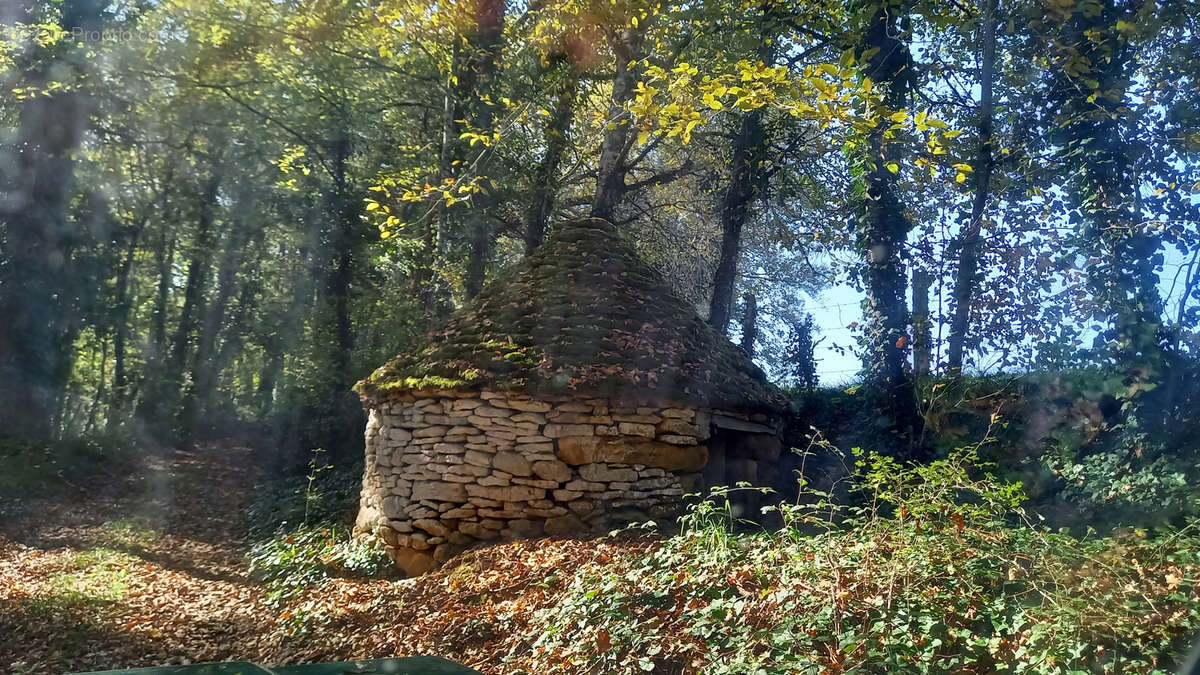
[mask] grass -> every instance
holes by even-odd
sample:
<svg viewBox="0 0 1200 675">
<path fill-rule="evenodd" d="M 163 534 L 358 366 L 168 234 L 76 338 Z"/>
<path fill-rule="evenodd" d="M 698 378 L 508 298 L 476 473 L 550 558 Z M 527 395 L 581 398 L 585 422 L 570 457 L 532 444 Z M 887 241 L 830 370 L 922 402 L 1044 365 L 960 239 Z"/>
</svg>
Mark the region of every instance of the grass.
<svg viewBox="0 0 1200 675">
<path fill-rule="evenodd" d="M 65 563 L 62 570 L 53 574 L 48 580 L 48 592 L 30 598 L 20 610 L 29 613 L 27 623 L 55 627 L 47 637 L 66 658 L 73 658 L 83 655 L 97 639 L 106 633 L 130 587 L 129 569 L 140 561 L 137 557 L 116 549 L 100 546 L 73 554 Z"/>
<path fill-rule="evenodd" d="M 104 523 L 101 527 L 102 537 L 100 542 L 103 546 L 127 552 L 146 551 L 160 536 L 158 532 L 150 528 L 137 518 L 122 518 Z"/>
<path fill-rule="evenodd" d="M 119 601 L 128 589 L 128 568 L 140 563 L 137 557 L 123 551 L 101 546 L 85 550 L 74 555 L 67 564 L 67 571 L 55 574 L 50 580 L 53 590 L 52 597 L 73 600 L 82 605 Z"/>
</svg>

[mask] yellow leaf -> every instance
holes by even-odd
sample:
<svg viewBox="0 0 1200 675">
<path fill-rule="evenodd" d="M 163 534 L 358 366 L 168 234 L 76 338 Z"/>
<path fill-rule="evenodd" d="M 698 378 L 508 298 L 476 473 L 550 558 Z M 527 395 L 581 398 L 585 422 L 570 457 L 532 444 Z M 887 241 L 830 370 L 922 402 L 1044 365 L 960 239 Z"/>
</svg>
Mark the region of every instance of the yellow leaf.
<svg viewBox="0 0 1200 675">
<path fill-rule="evenodd" d="M 955 181 L 960 184 L 965 182 L 967 177 L 965 173 L 959 172 L 956 176 Z"/>
<path fill-rule="evenodd" d="M 886 164 L 886 168 L 893 174 L 897 174 L 899 170 L 899 166 L 897 162 L 890 162 Z"/>
<path fill-rule="evenodd" d="M 908 116 L 906 111 L 899 111 L 889 116 L 890 120 L 897 123 L 901 123 L 905 121 Z"/>
<path fill-rule="evenodd" d="M 379 209 L 380 204 L 372 201 L 367 203 L 366 210 L 369 211 L 374 211 Z"/>
<path fill-rule="evenodd" d="M 953 168 L 961 172 L 965 173 L 969 173 L 973 172 L 973 168 L 971 165 L 964 163 L 957 163 L 953 164 Z"/>
</svg>

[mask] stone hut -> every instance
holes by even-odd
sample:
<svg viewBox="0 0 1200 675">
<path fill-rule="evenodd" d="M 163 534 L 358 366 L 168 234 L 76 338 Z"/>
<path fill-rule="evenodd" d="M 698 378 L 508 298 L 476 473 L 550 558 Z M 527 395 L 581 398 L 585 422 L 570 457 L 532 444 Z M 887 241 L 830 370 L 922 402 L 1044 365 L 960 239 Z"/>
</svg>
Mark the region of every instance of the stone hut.
<svg viewBox="0 0 1200 675">
<path fill-rule="evenodd" d="M 760 463 L 776 460 L 781 450 L 777 432 L 787 401 L 742 351 L 712 329 L 645 264 L 610 223 L 586 219 L 560 227 L 536 252 L 491 284 L 418 349 L 393 359 L 356 386 L 367 412 L 365 473 L 356 533 L 382 536 L 393 559 L 411 575 L 425 573 L 476 542 L 605 531 L 619 523 L 671 517 L 688 494 L 712 485 L 759 480 Z"/>
</svg>

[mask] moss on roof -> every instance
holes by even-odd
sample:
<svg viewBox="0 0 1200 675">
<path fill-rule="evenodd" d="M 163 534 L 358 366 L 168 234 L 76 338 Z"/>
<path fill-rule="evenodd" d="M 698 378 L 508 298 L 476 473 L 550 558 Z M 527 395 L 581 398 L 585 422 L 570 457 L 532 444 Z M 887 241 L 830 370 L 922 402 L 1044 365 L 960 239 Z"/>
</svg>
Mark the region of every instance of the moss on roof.
<svg viewBox="0 0 1200 675">
<path fill-rule="evenodd" d="M 487 286 L 477 298 L 451 316 L 443 329 L 432 334 L 426 347 L 396 357 L 355 386 L 367 398 L 386 398 L 388 393 L 419 389 L 462 389 L 481 388 L 522 391 L 532 394 L 570 394 L 627 397 L 635 401 L 657 399 L 743 410 L 777 410 L 786 407 L 786 399 L 742 351 L 716 332 L 683 301 L 677 298 L 656 272 L 644 263 L 610 223 L 585 219 L 562 226 L 533 254 Z"/>
</svg>

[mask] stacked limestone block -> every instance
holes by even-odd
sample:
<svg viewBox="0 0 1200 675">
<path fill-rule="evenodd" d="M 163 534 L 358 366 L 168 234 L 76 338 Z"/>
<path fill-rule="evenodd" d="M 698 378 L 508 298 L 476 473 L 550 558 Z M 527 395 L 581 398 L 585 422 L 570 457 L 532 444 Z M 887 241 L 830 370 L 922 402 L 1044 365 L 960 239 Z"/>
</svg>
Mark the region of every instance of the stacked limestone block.
<svg viewBox="0 0 1200 675">
<path fill-rule="evenodd" d="M 430 570 L 476 542 L 546 536 L 561 536 L 608 529 L 618 523 L 660 518 L 677 512 L 685 492 L 696 491 L 708 457 L 709 411 L 667 406 L 631 405 L 608 399 L 535 399 L 519 394 L 453 391 L 424 392 L 416 391 L 371 403 L 366 436 L 366 468 L 357 531 L 382 536 L 390 555 L 412 576 Z"/>
</svg>

